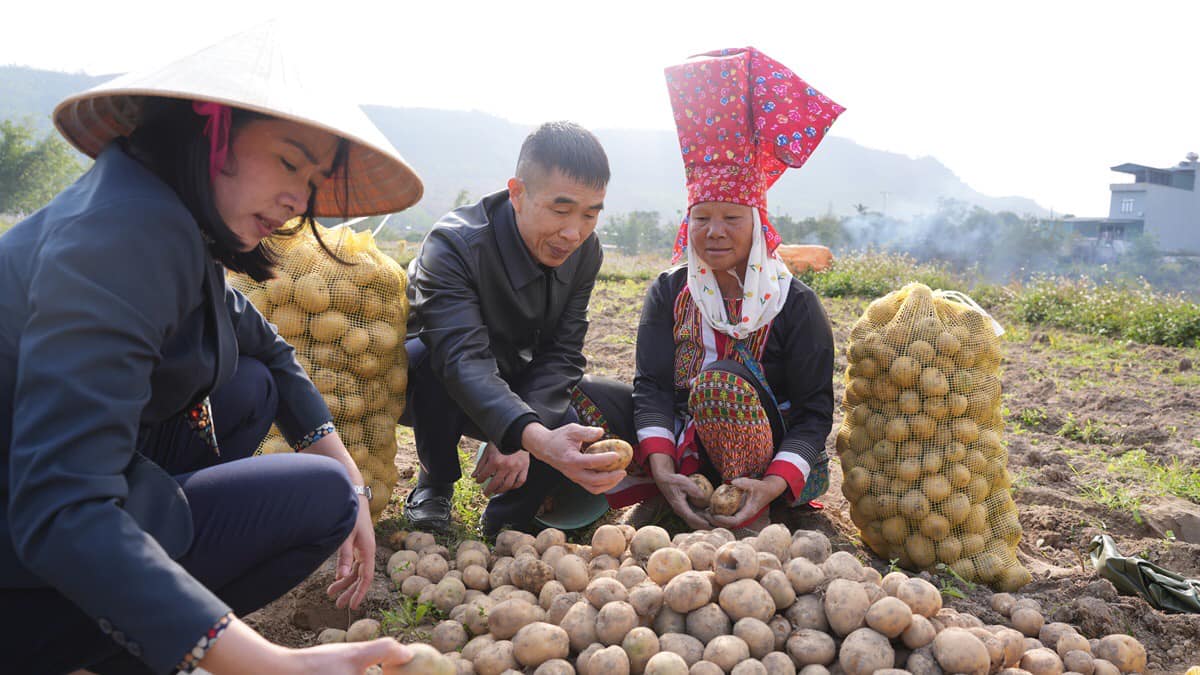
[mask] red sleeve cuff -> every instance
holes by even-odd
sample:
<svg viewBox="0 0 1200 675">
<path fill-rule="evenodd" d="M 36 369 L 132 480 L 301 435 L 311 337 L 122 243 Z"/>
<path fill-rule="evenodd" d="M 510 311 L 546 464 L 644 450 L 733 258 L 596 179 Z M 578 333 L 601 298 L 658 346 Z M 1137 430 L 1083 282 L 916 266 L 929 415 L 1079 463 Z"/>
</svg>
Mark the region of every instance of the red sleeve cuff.
<svg viewBox="0 0 1200 675">
<path fill-rule="evenodd" d="M 774 460 L 768 467 L 764 475 L 774 475 L 782 478 L 788 483 L 789 502 L 798 499 L 805 486 L 806 480 L 800 469 L 792 463 L 782 460 Z"/>
<path fill-rule="evenodd" d="M 676 448 L 674 442 L 669 439 L 661 437 L 649 437 L 639 442 L 635 450 L 635 460 L 640 465 L 646 466 L 649 455 L 654 454 L 666 454 L 674 458 L 676 453 Z"/>
</svg>

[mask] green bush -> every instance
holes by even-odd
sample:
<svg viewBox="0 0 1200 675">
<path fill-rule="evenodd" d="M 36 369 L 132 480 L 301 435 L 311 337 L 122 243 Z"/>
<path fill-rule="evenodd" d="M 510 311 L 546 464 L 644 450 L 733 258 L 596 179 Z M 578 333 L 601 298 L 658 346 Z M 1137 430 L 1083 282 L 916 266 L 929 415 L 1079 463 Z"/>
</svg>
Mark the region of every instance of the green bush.
<svg viewBox="0 0 1200 675">
<path fill-rule="evenodd" d="M 1059 277 L 1040 277 L 1016 291 L 1011 307 L 1018 318 L 1027 323 L 1051 325 L 1097 335 L 1126 339 L 1142 343 L 1182 347 L 1200 346 L 1200 305 L 1189 301 L 1182 296 L 1159 293 L 1146 282 L 1099 284 L 1089 279 L 1066 279 Z"/>
<path fill-rule="evenodd" d="M 863 252 L 836 258 L 831 269 L 821 272 L 808 271 L 799 278 L 823 297 L 857 296 L 876 299 L 911 282 L 920 282 L 934 289 L 968 291 L 972 285 L 965 275 L 956 274 L 943 265 L 932 263 L 920 263 L 906 254 L 874 252 Z"/>
</svg>

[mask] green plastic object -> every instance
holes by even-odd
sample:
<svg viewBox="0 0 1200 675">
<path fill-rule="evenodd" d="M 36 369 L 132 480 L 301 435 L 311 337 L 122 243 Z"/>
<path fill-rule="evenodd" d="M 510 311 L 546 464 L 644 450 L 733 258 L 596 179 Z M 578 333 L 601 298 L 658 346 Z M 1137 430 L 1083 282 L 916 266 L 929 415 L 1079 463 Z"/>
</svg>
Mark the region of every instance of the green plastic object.
<svg viewBox="0 0 1200 675">
<path fill-rule="evenodd" d="M 564 480 L 552 494 L 555 509 L 550 512 L 537 514 L 534 520 L 543 527 L 567 531 L 585 528 L 604 516 L 610 508 L 604 496 L 590 493 L 572 481 Z M 476 455 L 476 463 L 480 460 L 486 447 L 486 443 L 481 443 Z M 490 478 L 481 483 L 481 489 L 486 489 Z"/>
<path fill-rule="evenodd" d="M 1112 538 L 1107 535 L 1096 535 L 1090 543 L 1089 554 L 1093 565 L 1100 575 L 1111 582 L 1122 593 L 1139 595 L 1155 608 L 1166 612 L 1185 613 L 1200 613 L 1200 580 L 1188 579 L 1138 557 L 1121 556 Z"/>
</svg>

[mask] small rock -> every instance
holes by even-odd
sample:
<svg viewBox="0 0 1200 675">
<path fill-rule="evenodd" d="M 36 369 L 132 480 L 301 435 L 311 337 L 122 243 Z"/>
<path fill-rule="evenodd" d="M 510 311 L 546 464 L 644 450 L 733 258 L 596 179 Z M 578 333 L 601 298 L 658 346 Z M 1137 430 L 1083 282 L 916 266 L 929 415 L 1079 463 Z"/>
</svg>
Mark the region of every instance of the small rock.
<svg viewBox="0 0 1200 675">
<path fill-rule="evenodd" d="M 1192 361 L 1188 358 L 1184 358 L 1179 361 L 1178 367 L 1178 371 L 1183 372 L 1188 371 L 1192 369 L 1193 365 Z"/>
<path fill-rule="evenodd" d="M 1100 578 L 1088 584 L 1083 591 L 1083 595 L 1085 596 L 1098 598 L 1107 602 L 1115 602 L 1119 595 L 1117 589 L 1108 579 Z"/>
</svg>

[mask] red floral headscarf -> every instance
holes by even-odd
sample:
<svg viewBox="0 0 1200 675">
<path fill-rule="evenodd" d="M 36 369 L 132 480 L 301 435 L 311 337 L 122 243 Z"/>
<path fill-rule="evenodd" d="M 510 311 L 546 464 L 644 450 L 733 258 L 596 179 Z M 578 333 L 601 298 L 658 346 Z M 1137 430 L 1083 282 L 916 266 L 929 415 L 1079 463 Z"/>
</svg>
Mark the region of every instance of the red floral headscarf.
<svg viewBox="0 0 1200 675">
<path fill-rule="evenodd" d="M 782 242 L 767 217 L 766 192 L 787 169 L 802 167 L 844 108 L 821 94 L 787 68 L 752 47 L 712 51 L 701 55 L 705 57 L 667 68 L 665 72 L 684 162 L 688 193 L 688 208 L 705 201 L 732 202 L 758 209 L 769 254 Z M 675 241 L 673 262 L 682 259 L 689 239 L 686 215 Z"/>
</svg>

